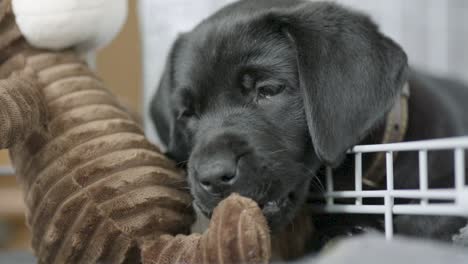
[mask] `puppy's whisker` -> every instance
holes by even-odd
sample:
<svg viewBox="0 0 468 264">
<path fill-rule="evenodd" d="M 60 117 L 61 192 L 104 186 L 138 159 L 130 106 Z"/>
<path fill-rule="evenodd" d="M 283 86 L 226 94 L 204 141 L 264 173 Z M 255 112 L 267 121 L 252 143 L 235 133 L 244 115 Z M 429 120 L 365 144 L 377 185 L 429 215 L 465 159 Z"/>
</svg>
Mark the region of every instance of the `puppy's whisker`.
<svg viewBox="0 0 468 264">
<path fill-rule="evenodd" d="M 176 167 L 177 165 L 178 167 L 184 165 L 186 165 L 188 162 L 188 160 L 186 160 L 176 163 Z"/>
<path fill-rule="evenodd" d="M 316 182 L 312 181 L 311 184 L 315 191 L 316 190 L 320 192 L 320 193 L 324 193 L 325 192 L 323 186 L 322 186 Z"/>
<path fill-rule="evenodd" d="M 318 188 L 320 192 L 325 193 L 325 187 L 322 182 L 318 177 L 313 176 L 312 181 L 313 182 L 315 183 L 317 188 Z"/>
<path fill-rule="evenodd" d="M 271 155 L 277 154 L 280 153 L 290 151 L 287 149 L 279 149 L 281 150 L 277 150 L 269 153 Z"/>
<path fill-rule="evenodd" d="M 312 178 L 311 183 L 312 187 L 313 187 L 322 193 L 325 193 L 325 187 L 319 177 L 316 177 L 315 173 L 305 166 L 303 165 L 301 166 L 310 174 Z"/>
<path fill-rule="evenodd" d="M 262 184 L 260 190 L 260 197 L 266 197 L 267 194 L 270 187 L 270 183 L 269 182 L 265 182 L 267 183 Z"/>
</svg>

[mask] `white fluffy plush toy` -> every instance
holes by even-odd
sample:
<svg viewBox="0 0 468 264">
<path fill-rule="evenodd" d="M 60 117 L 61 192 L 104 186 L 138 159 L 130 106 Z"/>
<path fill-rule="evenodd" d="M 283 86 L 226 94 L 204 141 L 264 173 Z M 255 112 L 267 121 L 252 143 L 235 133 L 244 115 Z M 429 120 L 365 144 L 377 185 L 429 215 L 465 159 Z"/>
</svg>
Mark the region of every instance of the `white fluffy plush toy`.
<svg viewBox="0 0 468 264">
<path fill-rule="evenodd" d="M 117 34 L 120 30 L 126 19 L 127 13 L 127 0 L 12 0 L 13 11 L 16 15 L 17 23 L 29 43 L 37 47 L 57 50 L 71 47 L 75 47 L 82 52 L 91 52 L 108 44 Z"/>
</svg>

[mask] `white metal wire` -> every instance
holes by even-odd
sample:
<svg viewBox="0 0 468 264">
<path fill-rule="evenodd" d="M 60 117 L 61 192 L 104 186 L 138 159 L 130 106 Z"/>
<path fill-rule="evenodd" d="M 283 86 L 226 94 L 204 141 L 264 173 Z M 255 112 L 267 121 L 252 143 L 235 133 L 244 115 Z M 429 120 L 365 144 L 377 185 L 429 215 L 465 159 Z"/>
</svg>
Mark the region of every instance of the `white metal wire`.
<svg viewBox="0 0 468 264">
<path fill-rule="evenodd" d="M 468 136 L 464 137 L 459 137 L 439 139 L 428 140 L 408 142 L 397 143 L 387 144 L 365 145 L 356 146 L 348 153 L 364 153 L 381 152 L 392 151 L 399 152 L 406 151 L 410 151 L 429 150 L 427 151 L 439 150 L 464 149 L 468 149 Z"/>
<path fill-rule="evenodd" d="M 311 198 L 325 197 L 326 201 L 325 205 L 312 207 L 325 213 L 356 214 L 383 214 L 385 222 L 385 237 L 390 240 L 393 236 L 393 215 L 440 215 L 468 217 L 468 188 L 465 177 L 466 169 L 465 158 L 468 147 L 468 137 L 459 137 L 451 138 L 409 142 L 389 144 L 355 146 L 348 154 L 355 155 L 355 190 L 339 191 L 334 190 L 332 169 L 328 168 L 326 178 L 326 193 L 315 195 Z M 428 183 L 428 152 L 437 150 L 452 150 L 454 154 L 454 171 L 455 187 L 450 189 L 430 189 Z M 403 151 L 411 151 L 418 152 L 419 160 L 419 189 L 409 190 L 402 190 L 394 189 L 393 160 L 394 153 Z M 386 180 L 387 186 L 385 190 L 362 190 L 362 153 L 384 152 L 386 156 Z M 380 205 L 363 205 L 363 198 L 383 198 L 384 202 Z M 420 204 L 394 204 L 395 198 L 410 199 L 420 199 Z M 355 199 L 354 204 L 339 204 L 334 201 L 341 198 Z M 431 204 L 429 200 L 441 200 L 445 202 Z"/>
<path fill-rule="evenodd" d="M 393 217 L 392 210 L 394 203 L 393 196 L 391 196 L 391 192 L 392 192 L 394 188 L 393 161 L 393 152 L 389 151 L 386 154 L 386 170 L 387 188 L 387 192 L 384 197 L 385 215 L 385 235 L 387 239 L 391 239 L 393 235 Z"/>
<path fill-rule="evenodd" d="M 362 153 L 356 153 L 355 158 L 355 190 L 358 191 L 362 191 Z M 362 197 L 358 197 L 356 200 L 356 205 L 362 205 L 362 201 L 363 201 Z"/>
<path fill-rule="evenodd" d="M 427 170 L 428 165 L 427 154 L 428 154 L 426 150 L 422 150 L 420 151 L 419 152 L 419 181 L 421 193 L 428 190 L 428 168 Z M 421 198 L 421 205 L 424 206 L 428 204 L 428 200 L 427 198 L 423 198 L 422 200 Z"/>
<path fill-rule="evenodd" d="M 333 185 L 334 187 L 333 178 L 332 170 L 331 168 L 327 168 L 326 171 L 326 179 L 327 193 L 329 193 L 333 192 Z M 328 206 L 332 206 L 334 204 L 334 200 L 332 196 L 328 196 L 327 199 L 327 204 Z"/>
</svg>

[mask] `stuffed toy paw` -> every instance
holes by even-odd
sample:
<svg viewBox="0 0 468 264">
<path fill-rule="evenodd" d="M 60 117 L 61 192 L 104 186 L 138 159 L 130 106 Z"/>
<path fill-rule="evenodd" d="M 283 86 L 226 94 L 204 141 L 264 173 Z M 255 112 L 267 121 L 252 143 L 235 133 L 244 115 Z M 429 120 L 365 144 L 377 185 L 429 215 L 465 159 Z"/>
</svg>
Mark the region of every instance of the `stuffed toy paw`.
<svg viewBox="0 0 468 264">
<path fill-rule="evenodd" d="M 227 264 L 248 263 L 268 263 L 271 257 L 270 236 L 267 223 L 260 209 L 255 202 L 249 199 L 234 194 L 221 202 L 214 211 L 208 230 L 201 234 L 193 234 L 189 236 L 177 235 L 179 236 L 162 236 L 157 240 L 146 242 L 143 246 L 142 254 L 144 263 L 157 264 L 196 263 L 200 264 L 221 263 Z"/>
</svg>

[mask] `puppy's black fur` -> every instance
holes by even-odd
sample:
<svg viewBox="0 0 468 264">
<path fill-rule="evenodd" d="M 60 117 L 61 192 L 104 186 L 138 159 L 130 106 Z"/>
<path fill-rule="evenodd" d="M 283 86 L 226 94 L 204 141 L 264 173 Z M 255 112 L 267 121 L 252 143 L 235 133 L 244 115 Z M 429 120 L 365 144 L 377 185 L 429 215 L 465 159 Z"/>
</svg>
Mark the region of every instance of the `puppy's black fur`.
<svg viewBox="0 0 468 264">
<path fill-rule="evenodd" d="M 380 33 L 375 24 L 367 17 L 332 3 L 313 2 L 296 0 L 246 0 L 229 5 L 201 23 L 193 30 L 178 37 L 170 53 L 160 85 L 151 105 L 151 114 L 161 138 L 168 147 L 168 154 L 181 163 L 188 162 L 188 180 L 197 206 L 208 215 L 221 199 L 233 191 L 254 199 L 261 205 L 273 229 L 279 229 L 290 221 L 304 201 L 309 188 L 320 167 L 326 165 L 335 167 L 338 183 L 344 186 L 352 184 L 352 163 L 345 156 L 346 150 L 359 143 L 378 143 L 382 135 L 382 124 L 406 81 L 410 81 L 412 95 L 409 104 L 409 125 L 406 140 L 416 140 L 468 134 L 468 89 L 458 84 L 409 72 L 406 55 L 398 45 Z M 397 222 L 396 230 L 400 232 L 440 238 L 463 224 L 460 219 L 448 221 L 432 218 L 423 218 L 418 222 L 401 218 Z M 418 186 L 417 155 L 402 153 L 396 162 L 395 177 L 395 188 L 414 188 Z M 446 153 L 436 153 L 430 156 L 430 185 L 441 187 L 452 185 L 452 157 Z"/>
</svg>

